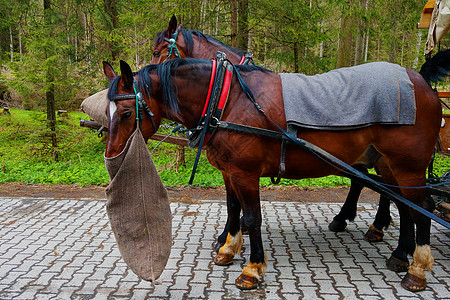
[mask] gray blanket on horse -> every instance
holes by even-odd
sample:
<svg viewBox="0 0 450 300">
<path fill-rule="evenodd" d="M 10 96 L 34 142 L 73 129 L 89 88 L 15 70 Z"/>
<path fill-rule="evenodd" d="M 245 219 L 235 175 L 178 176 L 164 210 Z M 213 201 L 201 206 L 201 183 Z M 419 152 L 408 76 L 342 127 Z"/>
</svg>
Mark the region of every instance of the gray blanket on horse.
<svg viewBox="0 0 450 300">
<path fill-rule="evenodd" d="M 411 125 L 415 123 L 415 102 L 413 86 L 404 68 L 398 65 L 385 62 L 374 62 L 347 68 L 341 68 L 322 74 L 311 76 L 301 74 L 285 73 L 280 73 L 285 111 L 287 124 L 316 129 L 337 130 L 358 128 L 368 126 L 372 124 L 392 124 Z"/>
</svg>

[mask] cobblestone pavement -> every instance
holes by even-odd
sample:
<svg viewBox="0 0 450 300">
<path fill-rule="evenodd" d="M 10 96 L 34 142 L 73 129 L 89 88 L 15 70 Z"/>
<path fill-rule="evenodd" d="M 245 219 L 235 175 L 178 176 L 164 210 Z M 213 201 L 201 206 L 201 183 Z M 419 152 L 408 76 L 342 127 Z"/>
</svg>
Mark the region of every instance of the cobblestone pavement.
<svg viewBox="0 0 450 300">
<path fill-rule="evenodd" d="M 242 255 L 237 257 L 233 265 L 225 267 L 216 266 L 212 262 L 215 239 L 225 222 L 226 203 L 217 201 L 203 201 L 198 204 L 172 203 L 174 242 L 168 264 L 157 285 L 140 280 L 127 267 L 121 258 L 108 223 L 104 200 L 66 200 L 19 198 L 0 198 L 0 299 L 201 299 L 412 299 L 450 299 L 450 232 L 440 225 L 432 223 L 432 249 L 435 260 L 433 271 L 427 274 L 429 283 L 425 291 L 415 294 L 404 290 L 400 284 L 402 274 L 398 275 L 386 269 L 385 261 L 395 246 L 398 235 L 398 224 L 392 225 L 385 236 L 385 242 L 372 245 L 363 239 L 363 235 L 376 214 L 376 205 L 372 203 L 359 203 L 360 212 L 354 223 L 349 224 L 347 232 L 335 234 L 327 230 L 328 223 L 340 208 L 341 204 L 319 203 L 305 204 L 290 202 L 262 202 L 263 214 L 263 241 L 268 259 L 268 269 L 259 289 L 252 291 L 239 291 L 233 283 L 249 258 L 249 240 L 245 237 Z M 398 216 L 393 208 L 394 219 L 398 221 Z"/>
</svg>

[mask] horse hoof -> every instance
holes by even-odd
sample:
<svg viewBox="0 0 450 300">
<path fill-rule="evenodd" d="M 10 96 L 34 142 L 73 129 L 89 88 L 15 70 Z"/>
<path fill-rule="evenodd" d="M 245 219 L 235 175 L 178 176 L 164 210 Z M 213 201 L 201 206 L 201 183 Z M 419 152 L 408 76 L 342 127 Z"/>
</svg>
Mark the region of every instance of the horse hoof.
<svg viewBox="0 0 450 300">
<path fill-rule="evenodd" d="M 401 285 L 407 290 L 412 292 L 416 292 L 421 291 L 425 289 L 427 285 L 427 280 L 416 276 L 409 273 L 407 273 L 402 280 Z"/>
<path fill-rule="evenodd" d="M 343 222 L 338 221 L 334 220 L 329 224 L 329 226 L 328 227 L 330 231 L 335 232 L 344 232 L 346 228 L 347 224 L 345 221 Z"/>
<path fill-rule="evenodd" d="M 225 254 L 219 254 L 221 253 L 217 254 L 215 258 L 214 257 L 214 262 L 216 265 L 223 266 L 229 265 L 233 263 L 233 259 L 234 257 L 233 255 Z"/>
<path fill-rule="evenodd" d="M 401 272 L 405 272 L 408 271 L 409 263 L 408 261 L 404 261 L 392 255 L 391 256 L 390 258 L 386 260 L 386 265 L 388 269 L 397 273 Z"/>
<path fill-rule="evenodd" d="M 219 251 L 219 249 L 226 243 L 217 242 L 214 248 L 214 250 L 217 254 Z"/>
<path fill-rule="evenodd" d="M 257 288 L 259 282 L 257 278 L 248 276 L 243 274 L 242 274 L 236 279 L 235 283 L 236 287 L 242 290 L 249 290 Z"/>
<path fill-rule="evenodd" d="M 376 226 L 371 225 L 368 230 L 364 236 L 364 239 L 369 242 L 373 243 L 382 241 L 383 239 L 384 234 L 383 231 L 376 228 L 374 227 Z"/>
</svg>

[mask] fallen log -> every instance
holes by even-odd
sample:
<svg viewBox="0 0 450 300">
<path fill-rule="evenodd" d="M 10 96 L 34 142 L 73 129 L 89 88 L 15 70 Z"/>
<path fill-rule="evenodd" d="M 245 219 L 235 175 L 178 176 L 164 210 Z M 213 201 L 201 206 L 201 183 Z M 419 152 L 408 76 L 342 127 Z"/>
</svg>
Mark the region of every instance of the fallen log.
<svg viewBox="0 0 450 300">
<path fill-rule="evenodd" d="M 154 135 L 149 138 L 152 140 L 160 141 L 164 139 L 164 141 L 163 142 L 177 145 L 181 146 L 186 147 L 188 146 L 187 139 L 182 137 L 171 136 L 167 137 L 167 135 L 163 134 L 155 133 Z M 80 125 L 81 127 L 85 127 L 93 129 L 100 131 L 105 131 L 109 130 L 105 127 L 94 121 L 82 120 L 80 120 Z"/>
</svg>

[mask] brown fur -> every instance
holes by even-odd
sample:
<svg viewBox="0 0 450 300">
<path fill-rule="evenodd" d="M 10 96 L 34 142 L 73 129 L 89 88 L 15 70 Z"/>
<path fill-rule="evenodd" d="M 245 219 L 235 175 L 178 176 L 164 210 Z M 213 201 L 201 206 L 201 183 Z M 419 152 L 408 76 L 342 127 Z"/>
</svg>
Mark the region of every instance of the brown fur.
<svg viewBox="0 0 450 300">
<path fill-rule="evenodd" d="M 384 179 L 392 178 L 401 186 L 418 186 L 425 185 L 425 173 L 437 139 L 441 116 L 441 106 L 436 96 L 420 74 L 411 70 L 406 70 L 414 86 L 416 101 L 416 124 L 411 126 L 389 125 L 374 125 L 360 129 L 341 131 L 320 131 L 308 129 L 298 129 L 298 136 L 316 145 L 349 164 L 359 161 L 369 146 L 373 146 L 384 158 L 387 168 L 382 175 Z M 231 228 L 239 228 L 239 212 L 241 207 L 249 233 L 251 247 L 250 270 L 259 269 L 251 266 L 265 263 L 261 231 L 261 217 L 259 193 L 259 179 L 266 176 L 275 177 L 278 172 L 280 156 L 280 140 L 251 134 L 219 129 L 206 148 L 209 162 L 223 173 L 227 186 L 234 196 L 229 198 L 229 207 L 235 207 L 239 209 L 230 211 L 228 221 Z M 159 88 L 160 84 L 158 75 L 151 73 L 154 94 L 145 100 L 155 114 L 155 120 L 158 126 L 161 118 L 170 118 L 175 121 L 182 122 L 188 129 L 196 126 L 205 101 L 211 68 L 205 65 L 196 68 L 195 80 L 189 80 L 190 65 L 179 67 L 173 81 L 182 114 L 179 118 L 171 118 L 172 112 L 166 110 Z M 241 74 L 260 105 L 271 119 L 281 127 L 286 128 L 280 78 L 276 74 L 258 71 Z M 246 96 L 235 78 L 232 82 L 228 103 L 222 119 L 229 122 L 274 130 L 274 126 L 260 114 Z M 325 176 L 338 173 L 339 170 L 306 152 L 291 145 L 286 152 L 286 178 L 296 179 Z M 105 156 L 115 156 L 123 147 L 130 133 L 136 126 L 133 115 L 129 118 L 121 117 L 134 108 L 134 100 L 126 100 L 117 102 L 117 110 L 109 129 L 109 138 Z M 422 245 L 429 244 L 430 224 L 415 212 L 411 211 L 413 219 L 409 218 L 408 223 L 414 220 L 417 226 L 417 243 Z M 400 189 L 406 198 L 423 207 L 427 207 L 428 203 L 423 190 L 409 189 Z M 124 65 L 121 71 L 123 80 L 119 81 L 118 93 L 123 94 L 133 93 L 132 88 L 127 82 L 132 82 L 132 72 Z M 148 137 L 153 131 L 149 121 L 144 119 L 144 136 Z"/>
</svg>

